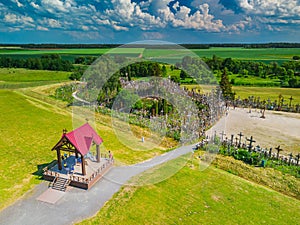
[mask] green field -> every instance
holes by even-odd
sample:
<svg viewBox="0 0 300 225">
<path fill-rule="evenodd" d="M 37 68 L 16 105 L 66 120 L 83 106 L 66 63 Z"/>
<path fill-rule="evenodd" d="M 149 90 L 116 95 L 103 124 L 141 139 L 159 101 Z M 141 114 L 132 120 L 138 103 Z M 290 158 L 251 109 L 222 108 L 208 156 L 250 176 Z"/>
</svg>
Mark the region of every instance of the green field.
<svg viewBox="0 0 300 225">
<path fill-rule="evenodd" d="M 289 99 L 292 95 L 294 100 L 293 99 L 292 104 L 300 104 L 300 89 L 298 88 L 289 88 L 269 87 L 263 87 L 265 88 L 257 87 L 248 87 L 234 86 L 232 90 L 236 92 L 236 97 L 240 96 L 242 98 L 246 98 L 250 96 L 260 97 L 261 100 L 267 100 L 270 98 L 271 101 L 277 100 L 278 102 L 278 97 L 280 93 L 283 96 L 285 100 L 284 104 L 290 103 L 289 102 L 288 97 Z"/>
<path fill-rule="evenodd" d="M 278 102 L 278 97 L 281 93 L 285 100 L 285 104 L 289 103 L 288 97 L 289 98 L 293 95 L 293 99 L 292 104 L 300 104 L 300 89 L 298 88 L 291 88 L 269 87 L 251 87 L 237 86 L 233 86 L 233 90 L 236 94 L 236 98 L 240 97 L 242 99 L 250 97 L 248 96 L 260 97 L 260 100 L 266 100 L 270 99 L 272 101 L 277 100 Z M 200 89 L 205 93 L 209 92 L 213 89 L 215 89 L 215 86 L 211 85 L 181 85 L 188 88 L 189 89 L 195 88 Z"/>
<path fill-rule="evenodd" d="M 37 172 L 39 166 L 44 166 L 56 158 L 52 151 L 51 153 L 51 148 L 60 136 L 63 128 L 71 129 L 71 115 L 65 113 L 60 109 L 33 98 L 27 97 L 12 91 L 0 90 L 0 109 L 1 113 L 0 122 L 0 143 L 1 147 L 0 168 L 0 197 L 0 209 L 17 199 L 27 191 L 32 188 L 32 185 L 38 183 L 39 177 L 32 174 Z"/>
<path fill-rule="evenodd" d="M 285 61 L 290 61 L 294 55 L 300 55 L 300 49 L 296 48 L 268 48 L 256 49 L 234 48 L 216 48 L 205 49 L 190 49 L 192 52 L 200 57 L 207 57 L 212 58 L 213 54 L 221 58 L 230 58 L 242 60 L 261 61 L 267 63 L 274 61 L 281 63 Z M 154 59 L 157 58 L 161 58 L 180 59 L 183 54 L 188 54 L 188 50 L 176 49 L 175 50 L 169 49 L 146 49 L 143 55 L 148 58 L 149 57 Z"/>
<path fill-rule="evenodd" d="M 125 186 L 109 201 L 105 205 L 95 217 L 82 222 L 79 224 L 171 224 L 239 224 L 298 224 L 300 215 L 300 205 L 298 200 L 286 196 L 272 190 L 245 180 L 231 174 L 212 167 L 210 167 L 204 171 L 199 171 L 197 165 L 188 163 L 185 167 L 172 177 L 157 184 L 140 187 Z M 168 165 L 158 170 L 156 174 L 161 174 L 179 164 L 181 159 L 176 159 Z M 139 179 L 150 179 L 147 176 L 143 176 Z"/>
<path fill-rule="evenodd" d="M 36 70 L 32 70 L 12 68 L 0 68 L 0 89 L 9 88 L 7 89 L 12 89 L 28 87 L 38 86 L 55 83 L 67 81 L 69 81 L 70 72 L 54 71 Z"/>
</svg>

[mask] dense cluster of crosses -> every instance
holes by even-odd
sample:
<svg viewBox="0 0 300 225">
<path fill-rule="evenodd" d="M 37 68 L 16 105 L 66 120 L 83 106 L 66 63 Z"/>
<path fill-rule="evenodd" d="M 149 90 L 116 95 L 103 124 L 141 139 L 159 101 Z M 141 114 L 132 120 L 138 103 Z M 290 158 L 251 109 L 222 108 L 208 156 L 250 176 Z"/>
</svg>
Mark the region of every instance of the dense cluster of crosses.
<svg viewBox="0 0 300 225">
<path fill-rule="evenodd" d="M 208 135 L 203 141 L 196 145 L 196 148 L 200 148 L 211 142 L 215 142 L 219 139 L 223 147 L 227 147 L 227 151 L 230 152 L 233 147 L 235 152 L 239 149 L 243 149 L 249 151 L 247 152 L 252 152 L 260 154 L 260 156 L 265 158 L 266 159 L 275 159 L 284 163 L 288 165 L 294 165 L 299 166 L 300 158 L 300 154 L 299 152 L 296 156 L 291 153 L 287 155 L 283 155 L 279 154 L 284 150 L 280 147 L 280 145 L 274 148 L 268 148 L 262 148 L 258 145 L 254 146 L 255 141 L 252 135 L 250 138 L 245 137 L 243 141 L 242 137 L 244 136 L 242 132 L 241 132 L 235 136 L 234 134 L 230 134 L 230 138 L 226 137 L 226 135 L 224 131 L 222 131 L 219 135 L 215 132 L 213 136 L 212 137 L 208 137 Z"/>
</svg>

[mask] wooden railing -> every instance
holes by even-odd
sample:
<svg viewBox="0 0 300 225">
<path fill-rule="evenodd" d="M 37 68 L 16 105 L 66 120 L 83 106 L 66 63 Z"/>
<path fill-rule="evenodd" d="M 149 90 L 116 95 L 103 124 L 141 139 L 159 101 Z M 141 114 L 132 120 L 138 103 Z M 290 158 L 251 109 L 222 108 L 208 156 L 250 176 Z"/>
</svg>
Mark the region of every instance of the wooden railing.
<svg viewBox="0 0 300 225">
<path fill-rule="evenodd" d="M 101 173 L 106 169 L 108 168 L 106 167 L 112 166 L 114 162 L 113 160 L 109 160 L 106 162 L 99 168 L 88 178 L 80 177 L 75 175 L 71 175 L 70 178 L 71 182 L 72 181 L 88 184 L 90 182 Z"/>
</svg>

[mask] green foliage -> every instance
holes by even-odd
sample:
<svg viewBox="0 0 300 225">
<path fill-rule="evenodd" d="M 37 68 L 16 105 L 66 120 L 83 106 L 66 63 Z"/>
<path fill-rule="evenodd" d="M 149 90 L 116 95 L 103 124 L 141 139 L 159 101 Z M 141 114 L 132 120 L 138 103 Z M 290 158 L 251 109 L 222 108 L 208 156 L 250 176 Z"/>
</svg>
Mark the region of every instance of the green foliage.
<svg viewBox="0 0 300 225">
<path fill-rule="evenodd" d="M 232 91 L 232 87 L 227 74 L 227 71 L 226 66 L 221 76 L 220 87 L 224 98 L 229 100 L 234 99 L 234 95 Z"/>
<path fill-rule="evenodd" d="M 28 58 L 24 59 L 22 58 L 0 57 L 0 67 L 9 68 L 25 68 L 35 70 L 44 70 L 65 71 L 70 71 L 74 68 L 71 62 L 67 60 L 63 60 L 58 54 L 53 54 L 51 55 L 44 55 L 39 58 Z"/>
</svg>

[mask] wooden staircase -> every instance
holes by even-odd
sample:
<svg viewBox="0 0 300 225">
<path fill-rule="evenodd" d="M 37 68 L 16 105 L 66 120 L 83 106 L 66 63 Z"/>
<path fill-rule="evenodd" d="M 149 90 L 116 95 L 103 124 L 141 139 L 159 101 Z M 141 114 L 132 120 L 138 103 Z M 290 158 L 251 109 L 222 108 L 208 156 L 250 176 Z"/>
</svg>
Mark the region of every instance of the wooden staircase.
<svg viewBox="0 0 300 225">
<path fill-rule="evenodd" d="M 51 184 L 50 185 L 50 186 L 52 189 L 60 191 L 65 192 L 67 187 L 70 183 L 71 180 L 69 179 L 64 178 L 60 177 L 55 177 L 55 178 Z"/>
</svg>

